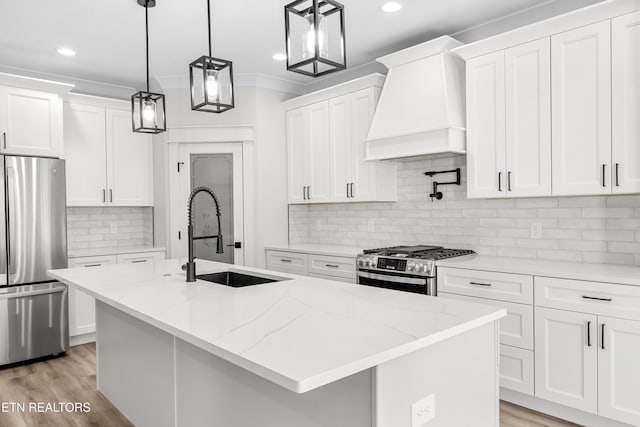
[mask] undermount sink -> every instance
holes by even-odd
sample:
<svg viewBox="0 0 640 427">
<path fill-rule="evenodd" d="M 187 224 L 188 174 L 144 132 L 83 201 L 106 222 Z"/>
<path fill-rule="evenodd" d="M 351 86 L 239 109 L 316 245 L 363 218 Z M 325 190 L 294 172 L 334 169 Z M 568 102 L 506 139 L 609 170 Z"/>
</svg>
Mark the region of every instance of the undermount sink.
<svg viewBox="0 0 640 427">
<path fill-rule="evenodd" d="M 286 280 L 286 278 L 270 277 L 259 276 L 246 274 L 233 271 L 224 271 L 220 272 L 196 275 L 197 279 L 232 287 L 236 288 L 256 285 L 276 282 Z"/>
</svg>

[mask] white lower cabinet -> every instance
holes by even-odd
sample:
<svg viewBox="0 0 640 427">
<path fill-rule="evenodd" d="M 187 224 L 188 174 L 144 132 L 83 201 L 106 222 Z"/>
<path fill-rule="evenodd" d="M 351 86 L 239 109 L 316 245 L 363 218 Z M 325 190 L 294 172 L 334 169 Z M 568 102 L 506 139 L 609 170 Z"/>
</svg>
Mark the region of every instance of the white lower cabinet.
<svg viewBox="0 0 640 427">
<path fill-rule="evenodd" d="M 87 334 L 91 334 L 95 332 L 95 299 L 87 294 L 69 287 L 69 336 L 73 337 Z M 68 263 L 68 268 L 89 268 L 115 264 L 134 263 L 146 263 L 155 260 L 161 260 L 165 258 L 165 251 L 154 251 L 112 255 L 69 258 Z"/>
<path fill-rule="evenodd" d="M 535 311 L 536 338 L 535 343 L 536 350 L 535 361 L 535 384 L 536 396 L 564 405 L 592 413 L 597 413 L 597 317 L 593 315 L 537 307 Z"/>
<path fill-rule="evenodd" d="M 94 298 L 73 288 L 69 288 L 69 335 L 72 336 L 82 335 L 95 332 L 95 302 Z M 69 268 L 77 268 L 81 267 L 88 268 L 114 264 L 116 263 L 116 255 L 108 255 L 106 256 L 74 258 L 69 258 L 68 265 Z"/>
<path fill-rule="evenodd" d="M 295 274 L 324 279 L 349 283 L 356 283 L 356 267 L 355 258 L 339 256 L 333 256 L 299 252 L 282 251 L 266 249 L 266 268 L 269 270 Z"/>
<path fill-rule="evenodd" d="M 598 359 L 598 411 L 599 415 L 614 419 L 634 425 L 640 425 L 640 322 L 614 318 L 599 316 L 600 341 Z"/>
<path fill-rule="evenodd" d="M 500 345 L 500 386 L 529 395 L 534 395 L 534 352 L 532 351 L 506 345 Z"/>
<path fill-rule="evenodd" d="M 638 362 L 640 355 L 640 322 L 604 316 L 538 307 L 536 313 L 535 396 L 561 404 L 633 425 L 640 425 L 640 367 Z"/>
</svg>

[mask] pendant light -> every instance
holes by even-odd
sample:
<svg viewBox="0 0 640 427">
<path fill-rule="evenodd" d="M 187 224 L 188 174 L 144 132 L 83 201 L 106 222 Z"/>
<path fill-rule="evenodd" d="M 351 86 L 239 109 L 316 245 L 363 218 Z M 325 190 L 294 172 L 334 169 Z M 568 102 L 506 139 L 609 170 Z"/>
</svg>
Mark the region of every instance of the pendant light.
<svg viewBox="0 0 640 427">
<path fill-rule="evenodd" d="M 140 91 L 131 96 L 132 112 L 132 120 L 133 132 L 157 134 L 166 131 L 165 98 L 163 94 L 153 93 L 149 91 L 149 39 L 148 8 L 156 6 L 156 0 L 137 0 L 138 3 L 145 8 L 145 24 L 146 46 L 146 91 Z"/>
<path fill-rule="evenodd" d="M 207 0 L 208 32 L 208 41 L 209 47 L 208 54 L 199 58 L 192 62 L 189 67 L 191 98 L 191 110 L 215 113 L 221 113 L 234 108 L 233 71 L 232 61 L 225 60 L 212 57 L 211 15 L 210 0 Z"/>
<path fill-rule="evenodd" d="M 297 0 L 285 6 L 285 29 L 287 64 L 287 70 L 309 76 L 318 77 L 330 73 L 346 69 L 344 6 L 336 1 L 332 0 Z"/>
</svg>

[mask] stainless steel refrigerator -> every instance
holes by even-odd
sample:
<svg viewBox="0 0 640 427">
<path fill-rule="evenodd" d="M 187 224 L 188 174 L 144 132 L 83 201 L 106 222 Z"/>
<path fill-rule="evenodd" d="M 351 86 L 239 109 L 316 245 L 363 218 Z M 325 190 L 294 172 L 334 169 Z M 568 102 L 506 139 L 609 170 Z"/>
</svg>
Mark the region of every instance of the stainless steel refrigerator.
<svg viewBox="0 0 640 427">
<path fill-rule="evenodd" d="M 68 298 L 66 285 L 51 280 L 47 275 L 47 269 L 67 268 L 66 205 L 65 162 L 59 159 L 10 156 L 0 156 L 0 365 L 61 353 L 67 350 L 69 341 L 68 332 Z"/>
</svg>

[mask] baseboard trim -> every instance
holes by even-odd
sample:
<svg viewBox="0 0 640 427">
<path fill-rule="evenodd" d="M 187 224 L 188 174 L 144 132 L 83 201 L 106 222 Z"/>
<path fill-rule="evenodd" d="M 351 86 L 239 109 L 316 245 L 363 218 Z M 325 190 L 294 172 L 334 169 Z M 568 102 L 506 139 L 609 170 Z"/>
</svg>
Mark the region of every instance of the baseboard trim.
<svg viewBox="0 0 640 427">
<path fill-rule="evenodd" d="M 95 332 L 93 333 L 89 333 L 80 335 L 72 336 L 69 339 L 70 343 L 70 347 L 71 347 L 88 343 L 97 341 L 96 340 L 96 336 Z"/>
</svg>

